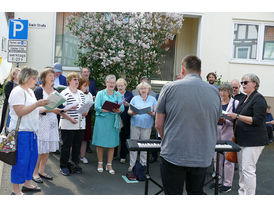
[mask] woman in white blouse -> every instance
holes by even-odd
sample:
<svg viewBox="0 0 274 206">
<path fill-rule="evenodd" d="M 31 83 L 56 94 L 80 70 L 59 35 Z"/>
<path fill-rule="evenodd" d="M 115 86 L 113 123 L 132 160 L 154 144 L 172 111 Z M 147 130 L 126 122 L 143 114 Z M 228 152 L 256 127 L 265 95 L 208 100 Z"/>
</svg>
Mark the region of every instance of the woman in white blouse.
<svg viewBox="0 0 274 206">
<path fill-rule="evenodd" d="M 33 192 L 42 190 L 40 188 L 31 184 L 32 177 L 33 173 L 38 157 L 37 138 L 36 134 L 38 130 L 39 114 L 38 106 L 45 106 L 48 102 L 48 100 L 41 100 L 37 101 L 32 88 L 34 88 L 37 81 L 38 72 L 32 68 L 26 67 L 20 72 L 19 79 L 19 86 L 15 87 L 12 91 L 9 98 L 10 110 L 11 121 L 9 127 L 9 131 L 13 131 L 16 127 L 17 121 L 19 117 L 22 117 L 19 129 L 17 140 L 17 145 L 16 164 L 12 166 L 11 173 L 11 180 L 13 192 L 11 193 L 14 195 L 20 195 L 24 192 L 32 191 Z M 19 184 L 24 184 L 22 188 L 22 193 L 20 190 Z"/>
</svg>

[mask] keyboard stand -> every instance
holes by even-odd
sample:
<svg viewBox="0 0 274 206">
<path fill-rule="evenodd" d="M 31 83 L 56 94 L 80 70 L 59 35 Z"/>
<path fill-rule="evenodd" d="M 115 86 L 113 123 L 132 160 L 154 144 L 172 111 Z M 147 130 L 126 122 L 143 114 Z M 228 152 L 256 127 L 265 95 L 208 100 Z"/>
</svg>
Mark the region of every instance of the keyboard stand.
<svg viewBox="0 0 274 206">
<path fill-rule="evenodd" d="M 215 152 L 217 153 L 216 162 L 216 169 L 215 176 L 211 178 L 208 182 L 205 183 L 205 186 L 209 184 L 211 182 L 215 180 L 214 194 L 217 195 L 218 195 L 219 190 L 218 185 L 220 177 L 219 174 L 219 164 L 220 154 L 223 154 L 223 152 L 219 151 Z M 213 166 L 214 168 L 214 165 Z"/>
<path fill-rule="evenodd" d="M 149 181 L 150 181 L 156 185 L 161 189 L 156 193 L 154 194 L 156 195 L 161 194 L 159 193 L 163 192 L 163 187 L 153 179 L 151 177 L 149 173 L 149 152 L 147 152 L 147 160 L 146 173 L 145 177 L 146 175 L 145 184 L 145 190 L 144 195 L 148 195 L 148 187 Z"/>
</svg>

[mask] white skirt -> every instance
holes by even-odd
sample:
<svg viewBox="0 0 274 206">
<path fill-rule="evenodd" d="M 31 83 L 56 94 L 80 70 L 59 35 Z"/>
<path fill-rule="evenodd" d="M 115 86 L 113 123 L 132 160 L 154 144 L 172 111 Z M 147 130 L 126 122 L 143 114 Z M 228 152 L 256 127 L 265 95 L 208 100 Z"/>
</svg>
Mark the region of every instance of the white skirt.
<svg viewBox="0 0 274 206">
<path fill-rule="evenodd" d="M 39 128 L 37 133 L 38 143 L 38 154 L 42 154 L 52 152 L 54 152 L 59 149 L 59 139 L 58 126 L 57 117 L 55 113 L 48 113 L 45 115 L 39 115 Z"/>
</svg>

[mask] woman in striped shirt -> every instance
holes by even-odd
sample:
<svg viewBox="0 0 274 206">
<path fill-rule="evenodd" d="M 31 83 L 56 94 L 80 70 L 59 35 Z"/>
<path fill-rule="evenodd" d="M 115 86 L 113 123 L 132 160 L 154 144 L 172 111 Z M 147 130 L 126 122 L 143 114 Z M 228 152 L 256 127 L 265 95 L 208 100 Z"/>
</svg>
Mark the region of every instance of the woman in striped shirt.
<svg viewBox="0 0 274 206">
<path fill-rule="evenodd" d="M 65 119 L 61 116 L 60 124 L 61 132 L 61 136 L 63 143 L 61 147 L 60 166 L 60 171 L 64 176 L 68 176 L 70 174 L 69 169 L 69 165 L 70 149 L 72 153 L 71 158 L 73 165 L 75 173 L 81 173 L 82 169 L 78 166 L 79 162 L 80 149 L 84 131 L 86 127 L 85 122 L 85 116 L 88 114 L 80 114 L 76 111 L 85 103 L 85 96 L 83 92 L 77 89 L 79 82 L 79 75 L 75 72 L 71 72 L 67 77 L 68 88 L 67 88 L 60 93 L 68 99 L 63 105 L 65 106 L 64 111 L 73 119 L 72 121 Z"/>
</svg>

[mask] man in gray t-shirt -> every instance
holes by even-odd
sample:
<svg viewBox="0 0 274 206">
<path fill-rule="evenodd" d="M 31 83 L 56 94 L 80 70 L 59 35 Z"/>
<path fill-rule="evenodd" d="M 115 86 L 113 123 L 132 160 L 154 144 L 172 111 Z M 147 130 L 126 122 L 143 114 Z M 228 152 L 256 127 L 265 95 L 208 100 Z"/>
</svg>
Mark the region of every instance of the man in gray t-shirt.
<svg viewBox="0 0 274 206">
<path fill-rule="evenodd" d="M 182 62 L 182 73 L 184 77 L 182 80 L 175 81 L 164 86 L 160 94 L 156 110 L 156 118 L 155 125 L 162 139 L 161 154 L 161 173 L 165 194 L 183 194 L 184 181 L 186 184 L 186 189 L 188 194 L 203 194 L 203 187 L 206 173 L 206 169 L 210 166 L 214 153 L 217 136 L 217 123 L 222 111 L 221 106 L 221 102 L 218 91 L 200 78 L 201 70 L 201 62 L 199 58 L 195 56 L 186 56 Z"/>
</svg>

